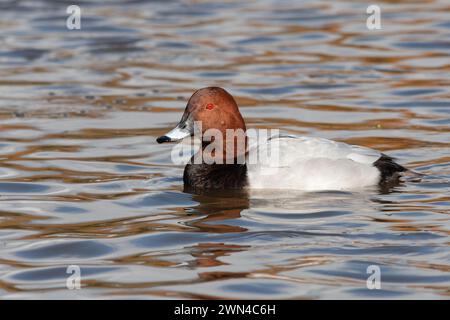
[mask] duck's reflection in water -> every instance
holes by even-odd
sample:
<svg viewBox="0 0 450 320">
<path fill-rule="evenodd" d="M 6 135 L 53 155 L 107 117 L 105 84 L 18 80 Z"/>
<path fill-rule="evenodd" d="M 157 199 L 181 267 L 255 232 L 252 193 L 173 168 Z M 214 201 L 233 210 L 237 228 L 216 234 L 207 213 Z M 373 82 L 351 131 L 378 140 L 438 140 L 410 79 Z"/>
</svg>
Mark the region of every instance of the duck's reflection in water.
<svg viewBox="0 0 450 320">
<path fill-rule="evenodd" d="M 249 208 L 249 199 L 247 191 L 195 191 L 185 188 L 184 192 L 191 193 L 194 201 L 198 202 L 198 205 L 189 209 L 189 213 L 200 218 L 185 222 L 185 224 L 196 229 L 198 232 L 219 235 L 219 237 L 212 237 L 210 241 L 200 242 L 190 248 L 190 254 L 195 259 L 188 262 L 189 266 L 193 268 L 204 267 L 216 267 L 226 264 L 219 258 L 231 255 L 236 252 L 246 251 L 251 246 L 232 243 L 226 243 L 226 239 L 221 237 L 220 234 L 237 233 L 243 233 L 247 231 L 247 228 L 237 225 L 231 222 L 240 219 L 242 211 Z M 222 272 L 206 272 L 198 275 L 204 280 L 209 280 L 223 278 Z"/>
<path fill-rule="evenodd" d="M 234 232 L 243 232 L 248 229 L 242 227 L 224 224 L 220 224 L 220 221 L 239 219 L 242 211 L 250 207 L 250 202 L 249 193 L 243 189 L 238 191 L 232 190 L 208 191 L 207 190 L 201 191 L 196 190 L 196 192 L 192 194 L 192 199 L 198 202 L 197 206 L 191 209 L 193 214 L 202 215 L 203 217 L 197 220 L 188 223 L 190 226 L 198 228 L 201 232 L 227 233 Z M 186 188 L 185 187 L 184 192 L 191 192 L 193 191 Z"/>
<path fill-rule="evenodd" d="M 213 267 L 225 264 L 219 257 L 229 256 L 237 252 L 251 250 L 252 245 L 262 245 L 261 241 L 280 242 L 281 245 L 284 239 L 292 237 L 320 237 L 322 231 L 327 236 L 344 234 L 354 226 L 349 217 L 357 210 L 358 214 L 370 216 L 377 213 L 383 205 L 378 196 L 394 191 L 396 186 L 382 186 L 351 192 L 338 191 L 316 192 L 309 192 L 274 190 L 244 190 L 238 191 L 228 190 L 195 192 L 185 189 L 184 191 L 192 194 L 192 200 L 197 201 L 198 205 L 188 208 L 188 214 L 198 217 L 183 223 L 187 226 L 194 228 L 193 232 L 207 235 L 190 248 L 190 253 L 195 259 L 190 261 L 189 265 L 193 267 Z M 323 230 L 324 221 L 336 226 L 331 229 Z"/>
<path fill-rule="evenodd" d="M 240 217 L 243 210 L 252 211 L 269 211 L 274 208 L 276 213 L 283 213 L 283 210 L 289 213 L 296 211 L 299 213 L 307 213 L 304 211 L 313 208 L 320 208 L 323 210 L 334 210 L 340 205 L 347 204 L 362 205 L 361 201 L 369 201 L 369 203 L 379 203 L 379 196 L 387 195 L 394 192 L 401 192 L 401 187 L 404 183 L 396 181 L 395 183 L 385 184 L 352 191 L 333 191 L 307 192 L 291 190 L 270 190 L 266 189 L 254 190 L 193 190 L 185 187 L 183 192 L 192 194 L 192 200 L 198 202 L 197 206 L 190 208 L 190 213 L 203 216 L 197 220 L 189 222 L 189 225 L 197 228 L 201 231 L 206 232 L 226 233 L 231 232 L 242 232 L 248 230 L 240 226 L 234 226 L 219 224 L 217 222 L 242 218 Z"/>
</svg>

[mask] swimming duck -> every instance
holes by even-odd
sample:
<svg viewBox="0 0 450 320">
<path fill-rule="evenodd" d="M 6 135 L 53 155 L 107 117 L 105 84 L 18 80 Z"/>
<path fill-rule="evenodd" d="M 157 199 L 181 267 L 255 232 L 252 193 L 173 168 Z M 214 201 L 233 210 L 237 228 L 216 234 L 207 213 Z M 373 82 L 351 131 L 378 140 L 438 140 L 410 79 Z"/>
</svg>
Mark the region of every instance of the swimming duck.
<svg viewBox="0 0 450 320">
<path fill-rule="evenodd" d="M 252 145 L 245 136 L 243 144 L 236 143 L 235 138 L 231 148 L 225 147 L 230 139 L 225 137 L 218 158 L 194 161 L 195 154 L 185 168 L 183 179 L 186 188 L 203 190 L 214 189 L 291 189 L 309 191 L 332 190 L 351 190 L 398 180 L 401 175 L 409 170 L 394 161 L 394 159 L 378 151 L 368 148 L 320 138 L 278 134 Z M 208 87 L 197 90 L 189 99 L 183 115 L 176 127 L 164 135 L 157 138 L 158 143 L 175 142 L 213 129 L 226 136 L 227 129 L 246 133 L 245 122 L 233 97 L 221 87 Z M 215 139 L 208 136 L 200 136 L 202 143 L 199 152 L 205 151 Z M 255 162 L 248 161 L 252 156 L 261 152 L 276 154 L 276 159 L 272 156 L 260 158 Z M 201 122 L 201 128 L 196 131 L 194 123 Z"/>
</svg>

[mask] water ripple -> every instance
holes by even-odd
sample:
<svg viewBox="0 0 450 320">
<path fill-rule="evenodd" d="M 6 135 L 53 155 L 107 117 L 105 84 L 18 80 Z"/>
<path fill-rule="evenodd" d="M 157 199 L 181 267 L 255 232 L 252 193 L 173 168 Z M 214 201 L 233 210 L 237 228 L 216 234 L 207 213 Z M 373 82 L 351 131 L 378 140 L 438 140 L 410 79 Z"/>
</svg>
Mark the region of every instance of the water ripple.
<svg viewBox="0 0 450 320">
<path fill-rule="evenodd" d="M 447 1 L 409 2 L 386 1 L 382 2 L 382 30 L 366 29 L 366 1 L 279 2 L 272 0 L 253 2 L 116 1 L 78 1 L 82 9 L 82 29 L 69 31 L 65 27 L 67 1 L 1 1 L 0 100 L 0 298 L 186 298 L 259 299 L 340 298 L 449 299 L 450 126 L 450 27 Z M 182 184 L 183 167 L 171 164 L 169 147 L 155 144 L 155 139 L 176 124 L 193 90 L 208 85 L 223 86 L 235 96 L 249 128 L 277 128 L 284 132 L 329 138 L 375 148 L 395 157 L 401 163 L 425 174 L 420 181 L 410 180 L 389 188 L 371 188 L 357 192 L 282 193 L 272 192 L 184 194 Z M 82 290 L 66 290 L 68 264 L 80 266 Z M 382 290 L 367 290 L 367 268 L 373 264 L 381 268 Z"/>
</svg>

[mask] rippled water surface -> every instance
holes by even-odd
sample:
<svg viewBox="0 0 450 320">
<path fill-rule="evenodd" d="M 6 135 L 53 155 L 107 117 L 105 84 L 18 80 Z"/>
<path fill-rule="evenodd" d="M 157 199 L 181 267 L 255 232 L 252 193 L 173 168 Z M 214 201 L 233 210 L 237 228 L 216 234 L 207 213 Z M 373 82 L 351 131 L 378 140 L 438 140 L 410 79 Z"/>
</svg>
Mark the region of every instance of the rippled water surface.
<svg viewBox="0 0 450 320">
<path fill-rule="evenodd" d="M 450 298 L 450 266 L 450 3 L 446 1 L 380 1 L 382 30 L 366 29 L 366 1 L 233 1 L 219 2 L 77 1 L 82 11 L 82 30 L 66 30 L 66 8 L 72 1 L 28 1 L 0 1 L 0 298 L 311 298 Z M 172 165 L 169 145 L 157 145 L 154 140 L 177 122 L 188 98 L 195 89 L 209 85 L 223 86 L 235 96 L 250 128 L 279 128 L 284 132 L 329 138 L 379 149 L 397 158 L 399 162 L 427 175 L 420 181 L 409 181 L 389 190 L 372 189 L 352 192 L 223 194 L 195 195 L 182 192 L 182 166 Z M 367 267 L 374 264 L 381 268 L 381 290 L 370 290 L 366 288 Z M 80 266 L 82 290 L 66 289 L 67 265 Z"/>
</svg>

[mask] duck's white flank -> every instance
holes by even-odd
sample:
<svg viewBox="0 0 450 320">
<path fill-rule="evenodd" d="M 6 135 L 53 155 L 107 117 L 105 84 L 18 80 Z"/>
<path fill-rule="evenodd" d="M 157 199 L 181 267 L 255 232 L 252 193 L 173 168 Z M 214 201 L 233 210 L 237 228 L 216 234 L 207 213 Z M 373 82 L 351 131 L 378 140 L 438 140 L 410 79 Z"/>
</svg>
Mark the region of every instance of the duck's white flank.
<svg viewBox="0 0 450 320">
<path fill-rule="evenodd" d="M 350 190 L 375 185 L 380 181 L 380 171 L 372 164 L 381 157 L 381 153 L 375 150 L 320 138 L 290 136 L 276 136 L 269 138 L 266 142 L 250 148 L 248 158 L 254 159 L 257 152 L 257 161 L 247 161 L 249 187 L 256 189 L 292 189 L 309 191 L 330 190 Z"/>
</svg>

